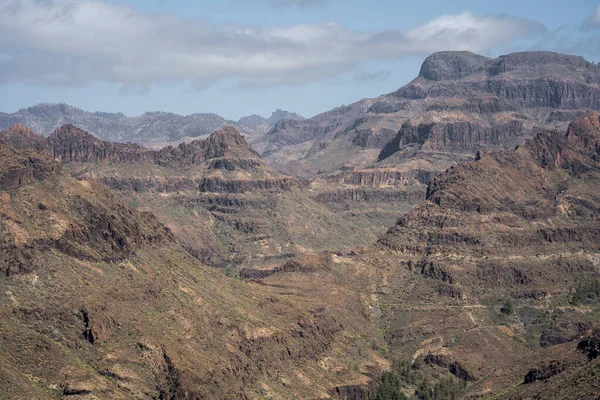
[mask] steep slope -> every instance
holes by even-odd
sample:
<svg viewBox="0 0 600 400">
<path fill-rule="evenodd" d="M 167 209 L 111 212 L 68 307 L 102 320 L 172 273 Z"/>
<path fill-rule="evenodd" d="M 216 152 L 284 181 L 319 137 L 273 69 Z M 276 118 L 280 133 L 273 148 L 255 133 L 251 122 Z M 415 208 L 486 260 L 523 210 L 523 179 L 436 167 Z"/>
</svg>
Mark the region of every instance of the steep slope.
<svg viewBox="0 0 600 400">
<path fill-rule="evenodd" d="M 65 125 L 54 132 L 46 139 L 29 133 L 20 136 L 13 133 L 17 128 L 0 133 L 0 141 L 16 144 L 28 143 L 39 146 L 40 140 L 45 143 L 44 150 L 67 165 L 68 170 L 77 178 L 96 177 L 112 188 L 119 191 L 128 204 L 150 210 L 182 240 L 190 252 L 207 263 L 218 266 L 237 265 L 253 262 L 278 263 L 280 259 L 308 251 L 343 248 L 373 242 L 389 225 L 390 215 L 374 221 L 368 213 L 360 213 L 351 218 L 312 199 L 306 193 L 307 183 L 278 173 L 268 167 L 235 129 L 227 127 L 213 133 L 206 140 L 198 140 L 159 150 L 147 150 L 136 145 L 104 142 L 71 125 Z"/>
<path fill-rule="evenodd" d="M 417 78 L 395 92 L 372 99 L 365 99 L 303 121 L 278 123 L 265 137 L 265 141 L 256 147 L 267 159 L 269 163 L 280 170 L 305 176 L 334 171 L 344 166 L 361 168 L 383 160 L 382 166 L 393 167 L 418 159 L 428 163 L 431 170 L 444 170 L 453 162 L 467 159 L 478 149 L 495 149 L 514 146 L 530 133 L 534 125 L 563 130 L 574 117 L 590 109 L 600 109 L 600 71 L 597 66 L 579 57 L 547 52 L 533 52 L 515 53 L 491 59 L 467 52 L 442 52 L 433 54 L 425 60 Z"/>
<path fill-rule="evenodd" d="M 596 189 L 600 183 L 600 121 L 597 113 L 591 112 L 570 123 L 567 135 L 554 131 L 541 131 L 514 151 L 480 152 L 475 161 L 462 163 L 433 178 L 428 188 L 426 201 L 401 217 L 376 246 L 364 250 L 354 258 L 357 268 L 374 269 L 379 274 L 373 285 L 371 306 L 383 310 L 380 320 L 389 348 L 389 355 L 407 360 L 435 382 L 450 373 L 465 384 L 464 395 L 472 397 L 517 398 L 573 398 L 598 391 L 598 363 L 585 356 L 580 343 L 598 325 L 600 310 L 596 292 L 600 284 L 600 199 Z M 567 384 L 569 377 L 579 377 L 579 387 Z M 554 382 L 550 385 L 534 384 L 539 381 Z"/>
<path fill-rule="evenodd" d="M 359 371 L 378 371 L 384 365 L 362 337 L 374 338 L 361 293 L 335 284 L 336 267 L 329 254 L 297 261 L 297 269 L 283 270 L 262 282 L 242 283 L 200 264 L 181 247 L 171 232 L 151 214 L 127 208 L 106 186 L 94 179 L 75 181 L 60 165 L 44 154 L 0 144 L 0 319 L 0 397 L 48 399 L 67 397 L 83 399 L 108 398 L 172 399 L 229 398 L 320 398 L 340 387 L 371 379 Z"/>
<path fill-rule="evenodd" d="M 546 52 L 515 53 L 493 59 L 466 52 L 443 52 L 433 54 L 425 60 L 417 78 L 395 92 L 337 108 L 303 121 L 282 120 L 260 141 L 251 144 L 275 170 L 314 181 L 311 186 L 317 200 L 335 210 L 354 209 L 371 216 L 384 223 L 391 223 L 389 217 L 399 210 L 407 210 L 425 197 L 427 179 L 462 161 L 471 160 L 479 150 L 511 149 L 531 136 L 536 127 L 565 131 L 569 122 L 589 109 L 600 109 L 600 68 L 580 57 Z M 379 199 L 396 199 L 392 207 Z"/>
<path fill-rule="evenodd" d="M 196 138 L 207 135 L 218 129 L 232 125 L 250 137 L 261 136 L 273 126 L 280 118 L 302 119 L 299 115 L 285 111 L 278 110 L 263 124 L 257 124 L 251 120 L 242 119 L 237 123 L 225 119 L 215 114 L 207 113 L 194 114 L 185 116 L 164 112 L 150 112 L 137 117 L 127 117 L 121 113 L 89 112 L 64 104 L 41 104 L 10 114 L 0 112 L 0 130 L 6 129 L 15 124 L 19 123 L 29 127 L 35 132 L 44 136 L 48 136 L 56 129 L 66 124 L 71 124 L 90 132 L 100 139 L 115 142 L 133 142 L 147 146 L 156 146 L 161 144 L 176 143 L 183 141 L 190 141 Z"/>
</svg>

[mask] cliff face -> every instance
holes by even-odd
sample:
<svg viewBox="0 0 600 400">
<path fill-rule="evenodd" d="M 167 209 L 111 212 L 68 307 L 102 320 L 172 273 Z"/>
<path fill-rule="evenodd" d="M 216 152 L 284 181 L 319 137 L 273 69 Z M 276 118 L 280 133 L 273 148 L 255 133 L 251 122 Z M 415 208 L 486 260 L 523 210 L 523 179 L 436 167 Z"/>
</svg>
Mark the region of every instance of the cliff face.
<svg viewBox="0 0 600 400">
<path fill-rule="evenodd" d="M 598 390 L 597 376 L 600 364 L 585 357 L 586 339 L 598 322 L 597 315 L 600 305 L 596 296 L 599 279 L 600 227 L 600 198 L 596 189 L 600 183 L 600 123 L 598 113 L 588 112 L 571 123 L 566 132 L 538 130 L 521 145 L 508 151 L 479 151 L 473 161 L 460 163 L 430 179 L 425 201 L 404 214 L 373 247 L 359 251 L 353 258 L 356 267 L 378 276 L 372 291 L 372 307 L 378 306 L 382 311 L 380 322 L 390 353 L 414 362 L 412 372 L 424 367 L 432 376 L 449 373 L 466 383 L 464 397 L 533 398 L 570 398 L 579 393 L 585 398 Z M 528 382 L 516 386 L 512 382 Z"/>
<path fill-rule="evenodd" d="M 35 181 L 42 181 L 56 172 L 61 170 L 60 166 L 52 162 L 49 158 L 32 151 L 25 151 L 19 154 L 13 147 L 0 143 L 0 153 L 2 161 L 0 168 L 0 175 L 2 179 L 0 182 L 0 189 L 4 191 L 12 190 L 31 183 Z"/>
<path fill-rule="evenodd" d="M 30 129 L 20 125 L 15 125 L 8 130 L 0 132 L 0 141 L 17 148 L 29 148 L 43 151 L 62 163 L 74 164 L 72 169 L 86 171 L 85 163 L 98 163 L 100 171 L 111 163 L 122 163 L 129 166 L 128 171 L 116 171 L 101 173 L 100 178 L 112 188 L 121 190 L 128 189 L 143 191 L 170 192 L 187 189 L 205 191 L 223 191 L 242 192 L 254 189 L 277 189 L 288 190 L 295 184 L 290 180 L 270 172 L 258 155 L 246 142 L 244 138 L 233 127 L 226 127 L 211 134 L 207 139 L 183 143 L 176 147 L 169 146 L 159 150 L 149 150 L 132 143 L 117 143 L 102 141 L 90 134 L 72 125 L 65 125 L 57 129 L 47 138 L 32 133 Z M 241 176 L 234 178 L 223 177 L 223 174 L 235 174 L 244 170 L 250 174 L 257 173 L 255 182 L 251 177 Z M 168 172 L 160 169 L 177 170 L 197 170 L 186 176 L 180 176 L 172 171 Z M 152 171 L 156 174 L 146 174 Z"/>
<path fill-rule="evenodd" d="M 464 251 L 474 251 L 490 255 L 501 254 L 510 248 L 511 254 L 524 253 L 535 248 L 537 253 L 557 251 L 556 246 L 567 249 L 600 250 L 597 245 L 600 232 L 597 198 L 590 183 L 600 179 L 600 159 L 598 149 L 600 126 L 597 112 L 591 112 L 573 122 L 565 134 L 543 130 L 512 152 L 478 153 L 475 161 L 461 164 L 432 179 L 427 190 L 427 202 L 401 218 L 398 223 L 381 241 L 395 249 L 430 253 L 450 251 L 458 246 Z M 483 224 L 488 233 L 482 238 L 474 228 L 478 224 Z M 419 238 L 424 239 L 417 227 L 428 227 L 428 239 L 421 243 Z M 540 221 L 554 221 L 549 227 Z"/>
<path fill-rule="evenodd" d="M 492 148 L 500 146 L 510 139 L 523 136 L 526 132 L 523 122 L 519 120 L 512 120 L 508 122 L 492 124 L 484 122 L 468 121 L 445 122 L 441 121 L 433 122 L 425 122 L 409 120 L 403 124 L 396 137 L 386 144 L 379 154 L 378 159 L 383 160 L 401 150 L 404 146 L 413 144 L 418 146 L 423 150 L 441 151 L 452 150 L 459 152 L 476 151 L 482 148 Z"/>
<path fill-rule="evenodd" d="M 155 150 L 146 149 L 134 144 L 122 144 L 102 141 L 70 124 L 57 129 L 47 139 L 19 127 L 0 133 L 0 140 L 29 147 L 38 146 L 52 158 L 63 163 L 72 176 L 82 180 L 99 179 L 110 188 L 118 191 L 129 204 L 149 208 L 176 233 L 189 252 L 203 261 L 215 266 L 270 262 L 283 254 L 298 254 L 310 249 L 320 250 L 331 247 L 364 244 L 375 239 L 394 220 L 386 214 L 385 223 L 373 222 L 366 214 L 361 216 L 361 230 L 353 230 L 355 223 L 352 218 L 338 214 L 326 206 L 327 202 L 317 201 L 307 194 L 308 182 L 277 173 L 269 167 L 234 128 L 223 128 L 213 133 L 206 139 Z M 375 200 L 373 196 L 354 197 L 357 203 Z"/>
<path fill-rule="evenodd" d="M 43 136 L 34 134 L 29 128 L 21 124 L 14 124 L 9 129 L 0 132 L 0 142 L 7 144 L 17 149 L 33 149 L 39 151 L 44 150 L 47 145 L 45 138 Z"/>
<path fill-rule="evenodd" d="M 72 125 L 64 125 L 53 132 L 47 139 L 46 149 L 51 154 L 54 159 L 67 163 L 76 162 L 107 162 L 111 161 L 128 162 L 141 162 L 146 150 L 139 146 L 134 144 L 125 144 L 105 142 L 98 139 L 86 132 Z"/>
<path fill-rule="evenodd" d="M 368 169 L 366 170 L 360 170 L 342 171 L 338 173 L 324 176 L 321 179 L 326 182 L 335 184 L 361 186 L 374 187 L 403 187 L 418 184 L 427 184 L 430 178 L 436 175 L 429 171 L 417 170 L 401 171 L 393 169 Z"/>
<path fill-rule="evenodd" d="M 426 58 L 422 65 L 418 76 L 428 80 L 439 81 L 454 79 L 460 79 L 485 69 L 486 63 L 492 59 L 464 51 L 459 52 L 438 52 Z"/>
<path fill-rule="evenodd" d="M 173 232 L 150 213 L 130 208 L 103 184 L 94 179 L 79 181 L 68 175 L 69 168 L 77 163 L 95 165 L 99 162 L 73 162 L 62 167 L 50 155 L 30 150 L 18 150 L 0 143 L 0 347 L 0 395 L 15 398 L 54 399 L 58 397 L 109 398 L 251 398 L 264 396 L 266 386 L 270 397 L 316 398 L 337 385 L 351 384 L 357 373 L 333 371 L 319 367 L 322 358 L 337 363 L 372 367 L 378 358 L 372 351 L 358 353 L 358 347 L 367 348 L 366 340 L 347 339 L 370 335 L 374 328 L 364 316 L 359 294 L 349 290 L 332 293 L 331 255 L 295 262 L 269 276 L 265 282 L 246 283 L 201 264 L 185 250 Z M 353 310 L 346 320 L 338 317 L 349 304 Z M 83 161 L 86 147 L 74 147 Z M 295 292 L 293 302 L 289 302 L 290 291 Z M 298 380 L 298 374 L 311 378 Z M 197 230 L 196 241 L 203 234 Z"/>
<path fill-rule="evenodd" d="M 442 171 L 454 162 L 464 160 L 464 154 L 484 150 L 513 147 L 529 137 L 535 126 L 564 131 L 573 119 L 591 109 L 600 109 L 600 68 L 580 57 L 548 52 L 532 52 L 514 53 L 493 59 L 466 52 L 440 52 L 430 56 L 423 63 L 418 77 L 397 91 L 371 99 L 366 99 L 290 125 L 274 127 L 265 138 L 267 143 L 259 142 L 259 149 L 271 165 L 286 171 L 299 170 L 306 177 L 319 173 L 333 172 L 347 165 L 357 168 L 372 166 L 398 167 L 415 159 L 415 155 L 403 150 L 408 146 L 412 146 L 417 158 L 424 158 L 431 162 L 433 170 Z M 370 159 L 364 155 L 365 148 L 379 151 Z"/>
</svg>

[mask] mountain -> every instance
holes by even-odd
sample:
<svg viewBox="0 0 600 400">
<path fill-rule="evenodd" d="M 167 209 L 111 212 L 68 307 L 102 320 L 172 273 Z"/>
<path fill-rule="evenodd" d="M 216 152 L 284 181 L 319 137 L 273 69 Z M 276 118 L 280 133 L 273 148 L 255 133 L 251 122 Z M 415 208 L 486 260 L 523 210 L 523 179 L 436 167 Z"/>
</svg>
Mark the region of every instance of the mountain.
<svg viewBox="0 0 600 400">
<path fill-rule="evenodd" d="M 514 53 L 493 59 L 466 52 L 443 52 L 433 54 L 424 61 L 418 77 L 395 92 L 337 108 L 303 121 L 281 121 L 261 140 L 253 145 L 278 170 L 299 176 L 310 177 L 348 167 L 362 169 L 375 166 L 397 167 L 419 160 L 431 171 L 442 171 L 457 161 L 469 159 L 476 150 L 510 148 L 529 137 L 534 126 L 564 130 L 572 119 L 590 109 L 600 110 L 600 68 L 580 57 L 548 52 L 530 52 Z"/>
<path fill-rule="evenodd" d="M 305 119 L 305 118 L 296 113 L 292 112 L 285 111 L 280 109 L 277 109 L 267 120 L 269 124 L 269 125 L 273 126 L 275 125 L 280 121 L 285 119 L 286 120 L 296 120 L 300 121 Z"/>
<path fill-rule="evenodd" d="M 150 112 L 138 117 L 126 117 L 123 113 L 89 112 L 64 104 L 40 104 L 17 112 L 12 114 L 0 113 L 0 129 L 6 129 L 15 124 L 19 123 L 29 127 L 35 132 L 44 136 L 48 136 L 56 129 L 65 124 L 71 124 L 90 132 L 100 139 L 115 142 L 132 142 L 147 146 L 158 146 L 162 144 L 176 143 L 207 135 L 216 130 L 228 126 L 234 126 L 248 136 L 261 135 L 268 131 L 274 122 L 270 122 L 284 117 L 295 118 L 301 118 L 296 114 L 278 110 L 264 123 L 250 117 L 242 118 L 238 123 L 226 120 L 215 114 L 194 114 L 185 116 L 164 112 Z"/>
<path fill-rule="evenodd" d="M 428 187 L 426 201 L 404 215 L 375 245 L 355 258 L 358 268 L 373 268 L 380 278 L 373 282 L 373 306 L 382 309 L 381 321 L 390 353 L 405 360 L 417 361 L 418 369 L 435 377 L 450 373 L 466 384 L 465 398 L 593 398 L 600 388 L 596 378 L 600 372 L 600 362 L 588 347 L 597 333 L 600 309 L 597 294 L 600 283 L 600 198 L 595 188 L 600 184 L 600 119 L 595 111 L 574 120 L 565 133 L 541 130 L 513 151 L 479 152 L 475 160 L 459 164 L 432 179 Z"/>
<path fill-rule="evenodd" d="M 57 129 L 47 138 L 34 134 L 20 124 L 0 133 L 0 141 L 18 148 L 29 148 L 43 151 L 62 162 L 72 175 L 79 179 L 96 178 L 121 194 L 123 200 L 131 206 L 151 211 L 176 234 L 190 252 L 204 262 L 217 266 L 241 268 L 245 265 L 270 264 L 309 251 L 336 249 L 365 244 L 375 240 L 393 220 L 390 209 L 406 199 L 380 198 L 380 202 L 389 201 L 386 211 L 378 216 L 353 210 L 352 214 L 328 207 L 328 198 L 313 198 L 313 192 L 307 191 L 307 182 L 283 175 L 270 168 L 248 144 L 243 136 L 233 127 L 226 127 L 216 131 L 207 138 L 156 150 L 147 149 L 132 143 L 115 143 L 103 141 L 72 125 L 66 125 Z"/>
<path fill-rule="evenodd" d="M 357 211 L 372 216 L 384 225 L 391 224 L 398 211 L 406 211 L 425 198 L 427 185 L 431 178 L 459 162 L 471 160 L 479 150 L 490 151 L 513 148 L 534 134 L 537 128 L 565 131 L 570 121 L 590 109 L 600 109 L 600 68 L 580 57 L 547 52 L 533 52 L 515 53 L 493 59 L 466 52 L 441 52 L 429 56 L 423 63 L 417 78 L 403 87 L 389 94 L 343 106 L 302 121 L 280 120 L 262 139 L 254 140 L 252 145 L 274 169 L 289 175 L 309 180 L 314 198 L 333 209 L 350 214 Z"/>
<path fill-rule="evenodd" d="M 393 168 L 345 169 L 308 183 L 271 170 L 234 128 L 219 129 L 208 138 L 152 151 L 134 144 L 107 143 L 72 125 L 64 125 L 45 138 L 19 125 L 0 133 L 0 342 L 0 394 L 20 398 L 283 398 L 370 399 L 390 389 L 424 398 L 592 398 L 598 394 L 600 297 L 600 116 L 594 111 L 576 118 L 565 131 L 538 129 L 512 150 L 478 151 L 473 160 L 460 163 L 436 175 L 413 169 L 402 174 Z M 351 213 L 361 214 L 361 197 L 380 200 L 418 184 L 425 187 L 424 201 L 407 211 L 397 210 L 397 223 L 378 239 L 359 247 L 354 241 L 366 234 Z M 232 272 L 226 253 L 248 257 Z M 224 260 L 223 271 L 205 266 L 213 260 Z M 345 184 L 349 195 L 330 187 Z"/>
<path fill-rule="evenodd" d="M 269 128 L 275 125 L 280 121 L 284 119 L 293 120 L 304 120 L 305 118 L 296 113 L 286 111 L 278 109 L 267 119 L 255 114 L 250 116 L 240 118 L 238 122 L 239 124 L 249 126 L 255 128 L 262 126 L 268 126 Z"/>
<path fill-rule="evenodd" d="M 302 257 L 261 282 L 241 282 L 200 263 L 183 248 L 174 233 L 149 212 L 133 210 L 96 178 L 77 180 L 68 174 L 68 164 L 60 164 L 47 154 L 0 144 L 0 311 L 0 396 L 10 398 L 56 399 L 69 396 L 80 399 L 107 398 L 189 398 L 317 398 L 335 392 L 335 388 L 370 380 L 368 371 L 381 370 L 380 357 L 360 337 L 377 339 L 357 292 L 335 285 L 331 254 Z M 211 153 L 214 146 L 225 149 L 217 138 L 203 147 L 203 154 Z M 356 369 L 341 370 L 338 366 L 355 365 Z"/>
<path fill-rule="evenodd" d="M 255 114 L 253 114 L 253 115 L 240 118 L 237 123 L 248 126 L 255 128 L 261 126 L 267 126 L 269 122 L 265 118 Z"/>
</svg>

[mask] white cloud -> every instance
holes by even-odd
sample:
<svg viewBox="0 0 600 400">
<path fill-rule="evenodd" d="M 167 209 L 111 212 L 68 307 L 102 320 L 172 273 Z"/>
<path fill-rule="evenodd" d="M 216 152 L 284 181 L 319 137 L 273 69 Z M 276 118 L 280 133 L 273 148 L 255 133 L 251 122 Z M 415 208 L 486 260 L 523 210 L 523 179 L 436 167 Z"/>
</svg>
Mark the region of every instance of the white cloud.
<svg viewBox="0 0 600 400">
<path fill-rule="evenodd" d="M 385 70 L 380 70 L 372 72 L 365 72 L 367 71 L 357 72 L 354 76 L 354 80 L 361 82 L 383 82 L 388 80 L 391 76 L 391 71 Z"/>
<path fill-rule="evenodd" d="M 589 27 L 600 26 L 600 5 L 599 5 L 588 19 L 586 22 L 586 26 Z"/>
<path fill-rule="evenodd" d="M 236 25 L 216 26 L 199 19 L 185 19 L 173 14 L 142 14 L 125 5 L 97 0 L 0 0 L 0 79 L 0 83 L 19 81 L 51 85 L 81 85 L 93 81 L 107 81 L 121 84 L 128 88 L 163 82 L 214 82 L 224 79 L 239 79 L 240 87 L 299 84 L 334 76 L 355 68 L 365 61 L 390 59 L 442 50 L 466 50 L 481 52 L 500 44 L 505 44 L 544 29 L 542 25 L 523 19 L 501 15 L 476 16 L 468 12 L 442 16 L 408 31 L 367 32 L 352 30 L 338 23 L 284 26 L 266 29 L 261 27 Z"/>
<path fill-rule="evenodd" d="M 334 2 L 336 0 L 271 0 L 270 3 L 276 6 L 297 6 L 301 7 L 310 6 L 321 6 L 330 3 Z"/>
</svg>

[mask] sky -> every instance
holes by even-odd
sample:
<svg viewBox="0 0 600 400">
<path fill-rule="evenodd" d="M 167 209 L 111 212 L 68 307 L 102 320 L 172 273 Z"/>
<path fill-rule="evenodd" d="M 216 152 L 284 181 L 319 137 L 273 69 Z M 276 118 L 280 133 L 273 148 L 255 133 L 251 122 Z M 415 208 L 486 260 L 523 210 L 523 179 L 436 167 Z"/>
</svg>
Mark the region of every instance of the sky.
<svg viewBox="0 0 600 400">
<path fill-rule="evenodd" d="M 285 109 L 309 117 L 338 106 L 393 91 L 417 77 L 422 60 L 434 51 L 465 50 L 492 57 L 516 51 L 542 50 L 581 55 L 590 61 L 600 62 L 600 2 L 584 0 L 556 1 L 420 0 L 220 0 L 0 0 L 0 112 L 12 112 L 40 103 L 65 103 L 90 111 L 122 112 L 132 117 L 148 111 L 168 111 L 182 114 L 213 112 L 232 120 L 248 115 L 257 114 L 267 117 L 276 109 Z"/>
</svg>

